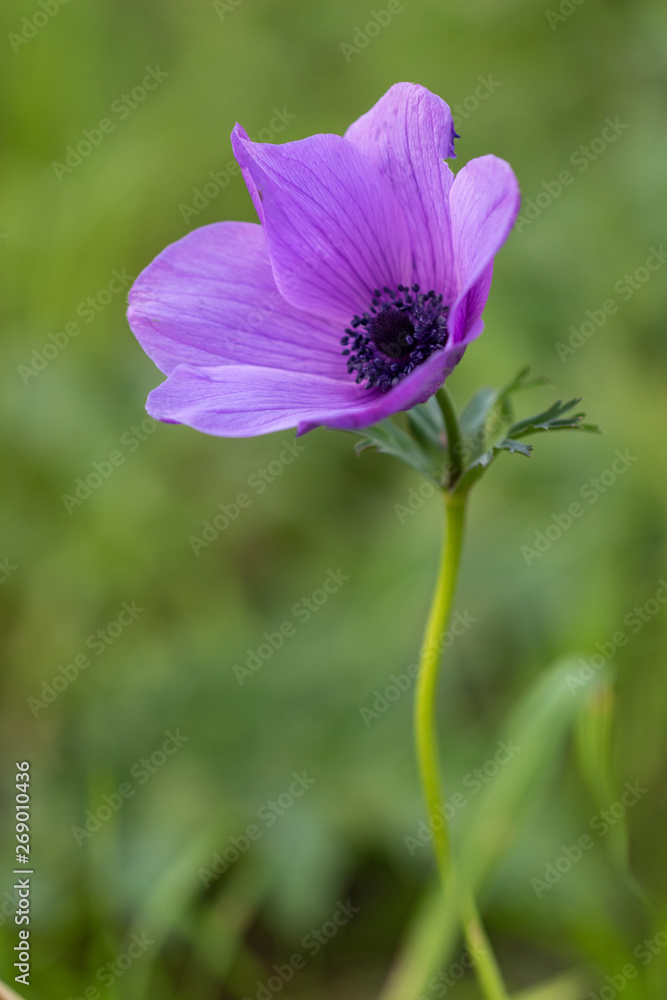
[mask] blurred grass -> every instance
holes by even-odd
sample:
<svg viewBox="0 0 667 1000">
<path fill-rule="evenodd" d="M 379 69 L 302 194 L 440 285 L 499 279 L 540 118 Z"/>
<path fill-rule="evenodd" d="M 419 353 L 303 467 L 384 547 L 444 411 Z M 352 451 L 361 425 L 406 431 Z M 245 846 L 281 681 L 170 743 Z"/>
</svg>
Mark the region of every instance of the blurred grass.
<svg viewBox="0 0 667 1000">
<path fill-rule="evenodd" d="M 501 86 L 460 124 L 459 162 L 492 151 L 512 162 L 528 201 L 569 167 L 576 180 L 499 254 L 484 335 L 450 381 L 459 406 L 483 383 L 501 384 L 526 362 L 564 397 L 584 395 L 587 413 L 605 428 L 605 437 L 539 440 L 534 458 L 501 461 L 475 497 L 458 606 L 479 620 L 449 651 L 440 708 L 448 788 L 486 760 L 504 716 L 549 664 L 563 655 L 589 655 L 621 629 L 630 639 L 614 656 L 618 691 L 609 770 L 616 788 L 638 781 L 649 790 L 628 815 L 631 868 L 658 904 L 650 918 L 627 892 L 606 855 L 595 850 L 539 900 L 529 883 L 587 828 L 598 809 L 574 753 L 558 762 L 558 781 L 545 787 L 483 900 L 491 932 L 516 989 L 585 963 L 599 984 L 663 924 L 667 866 L 663 850 L 666 704 L 664 607 L 634 631 L 623 619 L 654 596 L 667 573 L 665 554 L 665 268 L 623 302 L 613 285 L 635 271 L 667 234 L 664 176 L 667 12 L 659 0 L 588 0 L 552 32 L 542 6 L 519 0 L 415 1 L 348 63 L 340 49 L 370 17 L 367 5 L 351 0 L 334 5 L 246 0 L 221 19 L 211 3 L 72 1 L 15 52 L 9 39 L 40 7 L 17 0 L 2 8 L 0 212 L 2 295 L 2 557 L 16 568 L 0 587 L 3 657 L 0 729 L 6 807 L 15 759 L 31 759 L 34 773 L 34 988 L 38 1000 L 80 996 L 102 966 L 120 954 L 158 887 L 177 877 L 179 892 L 164 915 L 148 981 L 138 965 L 102 991 L 109 997 L 248 997 L 349 894 L 362 910 L 284 989 L 283 996 L 376 996 L 431 869 L 426 849 L 411 858 L 403 841 L 422 815 L 411 743 L 409 693 L 368 728 L 358 711 L 415 659 L 435 565 L 440 511 L 435 498 L 402 525 L 394 511 L 418 480 L 380 456 L 353 457 L 351 438 L 318 430 L 304 439 L 306 451 L 198 558 L 187 540 L 248 485 L 248 477 L 276 457 L 289 433 L 244 442 L 209 439 L 186 428 L 160 426 L 131 453 L 121 438 L 144 419 L 143 401 L 160 377 L 126 328 L 122 293 L 86 324 L 78 308 L 107 285 L 114 268 L 135 275 L 163 246 L 198 225 L 226 218 L 253 219 L 252 206 L 239 176 L 186 225 L 180 208 L 230 159 L 229 132 L 237 119 L 255 135 L 280 107 L 295 115 L 278 141 L 343 129 L 398 79 L 418 80 L 457 106 L 490 74 Z M 196 873 L 305 769 L 317 781 L 208 892 Z M 351 580 L 241 687 L 232 670 L 339 566 Z M 133 599 L 145 611 L 54 703 L 34 718 L 27 702 Z M 155 65 L 170 75 L 71 173 L 59 182 L 51 166 Z M 190 739 L 80 848 L 71 833 L 178 727 Z M 617 448 L 638 459 L 531 567 L 520 553 L 614 461 Z M 61 497 L 120 446 L 127 461 L 69 515 Z M 555 347 L 611 296 L 620 309 L 564 363 Z M 82 332 L 25 385 L 18 368 L 75 319 Z M 581 174 L 569 161 L 617 116 L 630 126 Z M 10 980 L 15 930 L 3 909 L 0 950 L 4 980 Z M 646 969 L 646 996 L 665 995 L 659 955 Z M 200 862 L 186 860 L 196 838 L 207 844 Z M 233 898 L 240 898 L 238 921 L 224 917 Z M 539 390 L 530 399 L 548 403 L 555 390 Z"/>
</svg>

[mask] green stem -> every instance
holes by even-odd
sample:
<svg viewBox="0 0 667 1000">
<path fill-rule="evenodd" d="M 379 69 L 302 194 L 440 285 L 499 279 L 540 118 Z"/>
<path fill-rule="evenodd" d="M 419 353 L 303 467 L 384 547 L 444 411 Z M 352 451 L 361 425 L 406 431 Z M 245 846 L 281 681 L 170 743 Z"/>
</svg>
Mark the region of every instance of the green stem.
<svg viewBox="0 0 667 1000">
<path fill-rule="evenodd" d="M 425 800 L 434 836 L 435 852 L 444 889 L 454 889 L 456 877 L 452 856 L 449 833 L 441 807 L 443 799 L 439 762 L 435 709 L 442 640 L 450 614 L 458 576 L 464 531 L 467 494 L 445 492 L 446 528 L 437 585 L 421 650 L 419 678 L 415 706 L 415 726 L 417 754 Z M 487 1000 L 507 1000 L 508 995 L 496 960 L 485 932 L 472 894 L 465 893 L 461 902 L 461 917 L 464 933 L 481 989 Z M 452 409 L 453 425 L 459 429 Z M 450 455 L 454 441 L 450 435 Z"/>
<path fill-rule="evenodd" d="M 466 496 L 461 494 L 450 495 L 445 493 L 447 523 L 437 584 L 421 650 L 419 677 L 415 706 L 415 725 L 417 753 L 425 799 L 429 817 L 438 816 L 442 799 L 435 721 L 435 706 L 442 640 L 449 616 L 458 574 L 463 537 Z M 434 831 L 435 852 L 441 872 L 449 873 L 450 861 L 449 835 L 446 825 L 437 822 Z"/>
<path fill-rule="evenodd" d="M 444 420 L 447 438 L 448 454 L 450 466 L 450 473 L 448 486 L 452 487 L 460 478 L 463 471 L 463 451 L 460 427 L 453 402 L 444 384 L 437 393 L 437 398 Z"/>
</svg>

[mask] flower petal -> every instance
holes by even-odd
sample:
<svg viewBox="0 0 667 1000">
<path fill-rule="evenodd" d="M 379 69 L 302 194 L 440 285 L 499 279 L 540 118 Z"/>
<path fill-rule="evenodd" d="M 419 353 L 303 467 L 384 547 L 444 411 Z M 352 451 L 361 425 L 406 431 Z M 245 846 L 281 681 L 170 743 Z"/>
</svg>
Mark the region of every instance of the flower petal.
<svg viewBox="0 0 667 1000">
<path fill-rule="evenodd" d="M 165 374 L 181 363 L 204 366 L 239 363 L 316 372 L 321 374 L 345 376 L 345 367 L 341 359 L 340 329 L 295 308 L 285 301 L 276 287 L 261 226 L 249 223 L 225 222 L 199 228 L 165 249 L 139 276 L 130 291 L 128 317 L 131 328 L 146 352 Z"/>
<path fill-rule="evenodd" d="M 234 153 L 242 169 L 249 174 L 262 204 L 264 226 L 276 284 L 289 303 L 348 325 L 353 316 L 369 309 L 375 288 L 408 282 L 411 274 L 410 243 L 405 216 L 390 186 L 374 165 L 353 145 L 338 135 L 318 135 L 280 145 L 253 143 L 238 124 L 231 135 Z"/>
<path fill-rule="evenodd" d="M 448 328 L 453 342 L 457 343 L 480 317 L 486 303 L 491 283 L 494 257 L 507 238 L 516 219 L 520 205 L 520 193 L 517 179 L 508 163 L 492 154 L 473 159 L 457 173 L 450 195 L 450 208 L 454 251 L 458 281 L 457 298 L 448 318 Z"/>
<path fill-rule="evenodd" d="M 479 321 L 470 330 L 464 340 L 457 344 L 452 344 L 433 354 L 424 362 L 389 391 L 371 397 L 369 392 L 359 405 L 347 407 L 336 412 L 329 413 L 324 419 L 304 418 L 298 423 L 298 435 L 303 434 L 320 425 L 346 430 L 362 428 L 378 422 L 398 412 L 408 410 L 420 403 L 426 402 L 441 386 L 462 358 L 466 348 L 483 330 L 483 322 Z"/>
<path fill-rule="evenodd" d="M 185 424 L 205 433 L 229 437 L 245 437 L 297 427 L 299 435 L 319 426 L 347 429 L 364 427 L 428 399 L 439 387 L 461 358 L 467 345 L 481 330 L 481 322 L 478 330 L 472 330 L 465 342 L 436 353 L 387 393 L 364 389 L 352 380 L 346 381 L 295 371 L 286 372 L 249 365 L 224 365 L 200 368 L 180 365 L 174 369 L 167 380 L 148 396 L 147 410 L 153 417 L 162 421 Z"/>
<path fill-rule="evenodd" d="M 300 421 L 310 418 L 315 426 L 323 422 L 329 412 L 360 405 L 366 391 L 351 379 L 344 381 L 295 371 L 285 372 L 270 368 L 242 365 L 197 368 L 181 365 L 175 368 L 167 380 L 149 394 L 146 410 L 155 418 L 163 421 L 186 424 L 205 433 L 228 437 L 247 437 L 295 427 Z"/>
<path fill-rule="evenodd" d="M 408 224 L 414 261 L 413 279 L 426 290 L 434 289 L 449 301 L 453 300 L 456 287 L 449 217 L 448 199 L 454 176 L 443 160 L 455 156 L 454 143 L 456 137 L 450 107 L 440 98 L 421 86 L 408 83 L 398 83 L 391 87 L 376 105 L 348 128 L 344 136 L 374 162 L 389 181 L 403 208 Z"/>
</svg>

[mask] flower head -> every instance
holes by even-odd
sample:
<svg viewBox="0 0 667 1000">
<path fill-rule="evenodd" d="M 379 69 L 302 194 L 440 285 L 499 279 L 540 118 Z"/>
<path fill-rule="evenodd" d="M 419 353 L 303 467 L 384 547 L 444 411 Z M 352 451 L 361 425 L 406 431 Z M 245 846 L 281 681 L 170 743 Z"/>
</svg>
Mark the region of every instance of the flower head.
<svg viewBox="0 0 667 1000">
<path fill-rule="evenodd" d="M 140 274 L 130 293 L 128 321 L 144 349 L 168 378 L 149 395 L 147 410 L 153 417 L 221 436 L 250 436 L 297 426 L 299 434 L 321 425 L 345 429 L 361 428 L 427 400 L 440 386 L 484 327 L 481 317 L 490 289 L 494 257 L 510 231 L 519 209 L 519 187 L 509 164 L 491 154 L 472 160 L 454 176 L 444 158 L 453 157 L 456 134 L 448 104 L 421 86 L 399 82 L 341 136 L 324 133 L 281 145 L 253 143 L 239 124 L 232 133 L 232 145 L 261 223 L 222 222 L 200 228 L 168 247 Z"/>
</svg>

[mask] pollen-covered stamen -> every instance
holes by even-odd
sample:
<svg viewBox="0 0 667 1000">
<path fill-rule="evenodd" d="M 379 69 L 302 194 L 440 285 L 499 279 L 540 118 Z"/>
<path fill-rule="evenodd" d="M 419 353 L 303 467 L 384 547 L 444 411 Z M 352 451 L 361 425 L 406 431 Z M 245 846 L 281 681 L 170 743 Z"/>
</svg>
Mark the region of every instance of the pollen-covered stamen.
<svg viewBox="0 0 667 1000">
<path fill-rule="evenodd" d="M 436 350 L 446 345 L 448 336 L 446 318 L 449 308 L 443 304 L 443 297 L 432 291 L 423 294 L 416 283 L 411 289 L 400 284 L 395 292 L 388 288 L 376 289 L 370 310 L 361 316 L 355 316 L 341 341 L 344 346 L 343 354 L 347 356 L 348 372 L 357 371 L 356 383 L 366 382 L 366 388 L 378 388 L 385 392 L 413 370 Z"/>
</svg>

